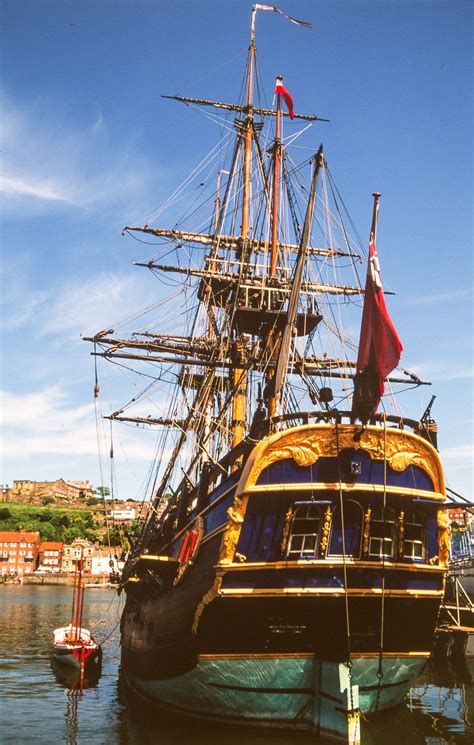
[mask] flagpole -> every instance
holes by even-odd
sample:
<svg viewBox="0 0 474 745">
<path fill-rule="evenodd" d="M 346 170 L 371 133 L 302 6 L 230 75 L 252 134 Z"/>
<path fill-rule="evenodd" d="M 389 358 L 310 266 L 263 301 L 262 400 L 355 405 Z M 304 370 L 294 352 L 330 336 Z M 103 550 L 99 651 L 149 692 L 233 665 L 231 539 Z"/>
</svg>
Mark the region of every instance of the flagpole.
<svg viewBox="0 0 474 745">
<path fill-rule="evenodd" d="M 371 230 L 371 238 L 376 243 L 376 237 L 378 218 L 379 202 L 381 194 L 375 191 L 372 195 L 374 199 Z"/>
<path fill-rule="evenodd" d="M 278 252 L 278 228 L 279 206 L 279 190 L 280 172 L 281 150 L 281 94 L 277 92 L 276 127 L 274 153 L 273 184 L 272 221 L 271 250 L 271 255 L 270 276 L 274 277 L 276 273 L 276 269 Z"/>
<path fill-rule="evenodd" d="M 279 197 L 280 165 L 281 155 L 281 94 L 277 92 L 276 125 L 274 149 L 273 180 L 272 209 L 271 222 L 270 277 L 276 276 L 276 271 L 278 252 L 278 231 Z M 270 419 L 276 414 L 276 398 L 273 389 L 273 381 L 275 372 L 273 368 L 269 368 L 267 375 L 267 379 L 271 393 L 268 398 L 268 415 Z M 271 355 L 275 354 L 278 337 L 278 332 L 273 329 L 269 332 L 268 341 L 268 347 Z M 278 82 L 282 78 L 276 78 Z"/>
</svg>

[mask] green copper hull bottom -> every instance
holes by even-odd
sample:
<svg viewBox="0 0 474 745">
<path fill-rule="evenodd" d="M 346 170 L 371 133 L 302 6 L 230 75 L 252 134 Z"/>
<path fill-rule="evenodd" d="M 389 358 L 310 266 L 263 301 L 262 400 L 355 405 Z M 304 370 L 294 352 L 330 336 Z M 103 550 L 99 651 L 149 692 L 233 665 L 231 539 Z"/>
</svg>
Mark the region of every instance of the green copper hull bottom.
<svg viewBox="0 0 474 745">
<path fill-rule="evenodd" d="M 193 670 L 177 677 L 160 680 L 145 680 L 136 675 L 126 675 L 131 687 L 139 694 L 168 708 L 202 718 L 276 727 L 290 726 L 318 732 L 342 741 L 348 741 L 347 728 L 352 716 L 358 718 L 359 710 L 364 713 L 390 708 L 400 703 L 424 667 L 427 657 L 391 657 L 383 660 L 380 670 L 378 657 L 353 659 L 351 669 L 344 663 L 321 661 L 309 656 L 256 656 L 201 657 Z"/>
</svg>

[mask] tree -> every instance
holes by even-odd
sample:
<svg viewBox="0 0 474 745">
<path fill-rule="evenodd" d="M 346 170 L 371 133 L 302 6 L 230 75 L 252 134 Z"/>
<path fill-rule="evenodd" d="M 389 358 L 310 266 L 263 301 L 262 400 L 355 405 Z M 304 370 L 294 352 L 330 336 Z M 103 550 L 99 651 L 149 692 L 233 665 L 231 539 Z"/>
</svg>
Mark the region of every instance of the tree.
<svg viewBox="0 0 474 745">
<path fill-rule="evenodd" d="M 99 486 L 101 487 L 97 487 L 96 492 L 98 494 L 103 497 L 111 496 L 110 495 L 110 491 L 109 487 Z"/>
<path fill-rule="evenodd" d="M 9 520 L 12 518 L 12 514 L 8 508 L 0 508 L 0 520 Z"/>
<path fill-rule="evenodd" d="M 58 540 L 58 534 L 56 528 L 52 524 L 48 523 L 43 523 L 39 528 L 40 535 L 42 541 L 53 541 Z"/>
</svg>

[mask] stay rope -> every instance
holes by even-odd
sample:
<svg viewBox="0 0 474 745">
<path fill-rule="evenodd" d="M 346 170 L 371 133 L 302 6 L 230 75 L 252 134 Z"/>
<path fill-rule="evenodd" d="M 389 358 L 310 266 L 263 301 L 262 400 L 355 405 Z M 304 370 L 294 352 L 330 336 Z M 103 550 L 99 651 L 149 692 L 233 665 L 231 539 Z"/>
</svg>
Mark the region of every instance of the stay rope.
<svg viewBox="0 0 474 745">
<path fill-rule="evenodd" d="M 384 676 L 383 667 L 384 635 L 385 613 L 385 581 L 386 577 L 385 570 L 385 537 L 386 515 L 387 487 L 387 450 L 386 446 L 387 434 L 387 423 L 386 414 L 384 411 L 383 418 L 384 425 L 383 429 L 384 455 L 383 485 L 382 530 L 382 561 L 381 612 L 380 627 L 379 650 L 377 677 L 378 681 L 376 702 L 374 711 L 378 711 L 380 703 L 382 681 Z"/>
<path fill-rule="evenodd" d="M 336 452 L 338 473 L 339 493 L 339 497 L 341 517 L 341 535 L 342 541 L 343 563 L 344 589 L 346 630 L 347 642 L 347 664 L 349 680 L 350 710 L 354 710 L 353 693 L 352 670 L 353 665 L 352 661 L 351 638 L 348 587 L 347 575 L 346 556 L 345 529 L 342 481 L 340 458 L 339 421 L 339 416 L 336 412 L 335 422 L 336 444 Z"/>
<path fill-rule="evenodd" d="M 102 418 L 100 410 L 99 395 L 100 389 L 98 381 L 97 356 L 95 355 L 96 349 L 96 345 L 94 342 L 94 409 L 95 415 L 96 437 L 97 443 L 100 478 L 101 483 L 104 512 L 104 516 L 109 553 L 111 553 L 110 533 L 107 512 L 107 508 L 104 490 L 104 471 L 102 459 L 102 454 L 100 432 L 100 422 Z"/>
</svg>

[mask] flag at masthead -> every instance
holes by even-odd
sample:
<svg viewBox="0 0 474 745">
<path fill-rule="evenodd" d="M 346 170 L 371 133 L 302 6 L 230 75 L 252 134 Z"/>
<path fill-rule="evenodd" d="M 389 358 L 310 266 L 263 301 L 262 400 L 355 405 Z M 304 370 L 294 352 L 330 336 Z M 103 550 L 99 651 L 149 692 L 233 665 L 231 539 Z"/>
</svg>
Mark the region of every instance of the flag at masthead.
<svg viewBox="0 0 474 745">
<path fill-rule="evenodd" d="M 295 118 L 294 117 L 294 109 L 293 100 L 291 95 L 287 89 L 283 85 L 283 79 L 280 75 L 276 80 L 276 83 L 274 93 L 282 96 L 288 109 L 288 112 L 291 119 Z"/>
<path fill-rule="evenodd" d="M 356 372 L 354 383 L 354 392 L 352 410 L 354 416 L 366 420 L 377 411 L 384 388 L 384 381 L 388 374 L 398 365 L 403 347 L 388 312 L 386 305 L 380 273 L 380 267 L 376 247 L 377 216 L 380 194 L 374 193 L 374 205 L 369 250 L 369 255 L 364 304 Z"/>
</svg>

